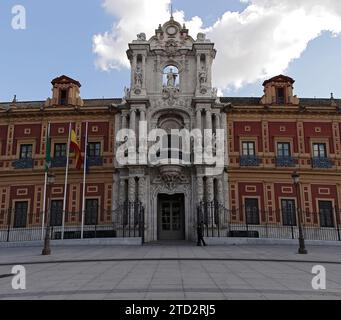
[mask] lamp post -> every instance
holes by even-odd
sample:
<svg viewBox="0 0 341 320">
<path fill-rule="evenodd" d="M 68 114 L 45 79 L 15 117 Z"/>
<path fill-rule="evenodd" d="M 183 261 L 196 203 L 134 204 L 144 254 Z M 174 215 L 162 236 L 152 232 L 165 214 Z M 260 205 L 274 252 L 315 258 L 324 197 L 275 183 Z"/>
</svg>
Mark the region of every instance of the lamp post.
<svg viewBox="0 0 341 320">
<path fill-rule="evenodd" d="M 299 235 L 299 248 L 298 253 L 301 254 L 306 254 L 308 253 L 305 247 L 305 243 L 302 226 L 302 215 L 301 204 L 300 185 L 300 175 L 295 171 L 292 175 L 292 177 L 295 188 L 297 200 L 298 223 Z"/>
<path fill-rule="evenodd" d="M 51 195 L 52 185 L 54 184 L 55 180 L 55 175 L 51 174 L 48 174 L 47 179 L 47 184 L 49 188 L 49 196 L 48 207 L 46 211 L 46 229 L 44 241 L 44 247 L 42 251 L 42 255 L 46 256 L 51 254 L 50 241 L 50 230 L 51 202 Z"/>
</svg>

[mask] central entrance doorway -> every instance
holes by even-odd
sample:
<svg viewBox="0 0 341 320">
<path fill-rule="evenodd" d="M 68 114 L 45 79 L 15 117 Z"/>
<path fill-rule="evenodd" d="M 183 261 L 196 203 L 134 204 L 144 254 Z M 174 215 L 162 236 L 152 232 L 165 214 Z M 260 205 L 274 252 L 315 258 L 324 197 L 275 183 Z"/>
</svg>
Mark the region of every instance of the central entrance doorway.
<svg viewBox="0 0 341 320">
<path fill-rule="evenodd" d="M 158 197 L 158 240 L 185 240 L 185 210 L 184 195 L 180 194 L 172 195 L 160 194 Z"/>
</svg>

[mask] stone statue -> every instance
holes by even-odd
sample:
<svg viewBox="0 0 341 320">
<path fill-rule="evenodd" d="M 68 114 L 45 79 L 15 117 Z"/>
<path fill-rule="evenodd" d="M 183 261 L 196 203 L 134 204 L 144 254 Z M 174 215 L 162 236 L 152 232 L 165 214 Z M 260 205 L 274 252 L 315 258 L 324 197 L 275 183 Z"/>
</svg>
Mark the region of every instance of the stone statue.
<svg viewBox="0 0 341 320">
<path fill-rule="evenodd" d="M 130 98 L 130 89 L 128 87 L 124 87 L 124 96 L 123 100 L 125 101 L 126 99 Z"/>
<path fill-rule="evenodd" d="M 176 82 L 177 76 L 177 74 L 173 73 L 173 69 L 171 68 L 169 73 L 167 75 L 167 86 L 172 87 L 174 87 Z"/>
<path fill-rule="evenodd" d="M 202 69 L 199 74 L 199 82 L 201 86 L 207 83 L 207 73 L 204 67 L 202 67 Z"/>
<path fill-rule="evenodd" d="M 206 40 L 206 35 L 203 33 L 198 33 L 197 37 L 197 41 L 198 41 L 202 42 Z"/>
<path fill-rule="evenodd" d="M 137 40 L 142 41 L 146 41 L 146 34 L 145 33 L 141 33 L 137 35 Z"/>
<path fill-rule="evenodd" d="M 142 71 L 140 66 L 138 66 L 135 72 L 135 85 L 136 87 L 141 88 L 143 83 L 143 76 Z"/>
</svg>

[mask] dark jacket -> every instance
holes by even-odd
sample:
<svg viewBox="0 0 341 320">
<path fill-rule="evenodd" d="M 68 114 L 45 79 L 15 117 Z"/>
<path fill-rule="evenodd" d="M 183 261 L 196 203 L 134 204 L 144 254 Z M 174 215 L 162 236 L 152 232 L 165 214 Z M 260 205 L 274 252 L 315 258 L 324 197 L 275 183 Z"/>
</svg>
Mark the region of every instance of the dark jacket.
<svg viewBox="0 0 341 320">
<path fill-rule="evenodd" d="M 197 232 L 198 238 L 202 238 L 203 236 L 203 224 L 201 223 L 199 223 L 197 227 Z"/>
</svg>

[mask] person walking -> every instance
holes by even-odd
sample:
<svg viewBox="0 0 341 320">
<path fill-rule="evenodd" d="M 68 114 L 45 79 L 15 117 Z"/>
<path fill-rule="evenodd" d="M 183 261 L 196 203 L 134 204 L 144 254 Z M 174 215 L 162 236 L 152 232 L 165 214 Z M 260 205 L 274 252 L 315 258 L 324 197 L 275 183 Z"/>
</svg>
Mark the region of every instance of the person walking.
<svg viewBox="0 0 341 320">
<path fill-rule="evenodd" d="M 197 246 L 201 246 L 203 243 L 203 246 L 206 246 L 206 244 L 203 237 L 203 224 L 204 224 L 202 220 L 199 224 L 198 222 L 197 230 L 197 234 L 198 238 Z"/>
</svg>

